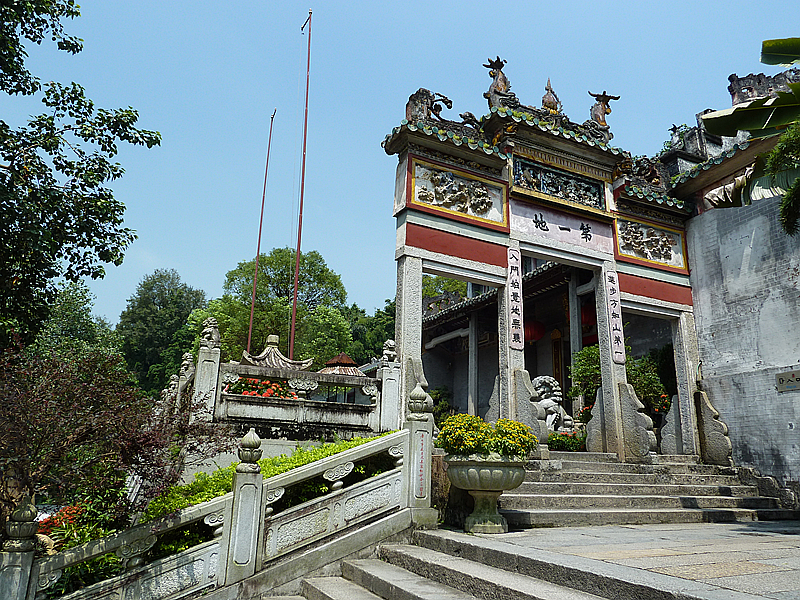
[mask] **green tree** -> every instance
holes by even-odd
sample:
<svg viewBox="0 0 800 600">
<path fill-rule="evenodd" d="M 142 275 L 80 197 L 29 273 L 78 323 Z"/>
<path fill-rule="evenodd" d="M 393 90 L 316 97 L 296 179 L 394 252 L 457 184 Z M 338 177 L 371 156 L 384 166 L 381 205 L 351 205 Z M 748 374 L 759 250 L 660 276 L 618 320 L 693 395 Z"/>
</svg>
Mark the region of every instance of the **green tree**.
<svg viewBox="0 0 800 600">
<path fill-rule="evenodd" d="M 422 294 L 423 298 L 432 298 L 441 295 L 446 292 L 450 292 L 458 294 L 462 298 L 466 298 L 467 288 L 466 282 L 447 278 L 440 276 L 423 275 L 423 285 Z"/>
<path fill-rule="evenodd" d="M 0 90 L 11 95 L 39 95 L 46 108 L 45 114 L 32 117 L 27 125 L 15 128 L 0 119 L 0 295 L 0 346 L 8 346 L 12 329 L 31 340 L 47 315 L 48 306 L 57 292 L 54 280 L 60 277 L 68 281 L 77 281 L 84 277 L 99 278 L 104 276 L 104 264 L 120 265 L 127 247 L 135 238 L 134 232 L 121 224 L 124 206 L 116 200 L 107 184 L 123 175 L 123 168 L 113 161 L 119 141 L 150 147 L 160 144 L 160 135 L 156 132 L 137 128 L 138 113 L 133 108 L 110 110 L 96 108 L 79 84 L 41 83 L 26 67 L 25 41 L 39 44 L 46 38 L 52 39 L 60 49 L 74 54 L 82 50 L 81 40 L 64 34 L 61 21 L 79 16 L 79 7 L 71 0 L 32 0 L 24 2 L 3 2 L 0 9 Z"/>
<path fill-rule="evenodd" d="M 779 221 L 782 228 L 788 235 L 796 235 L 800 230 L 800 83 L 788 83 L 789 92 L 777 91 L 775 97 L 764 97 L 745 102 L 728 109 L 708 113 L 702 117 L 706 129 L 712 134 L 732 136 L 741 130 L 750 132 L 751 138 L 763 138 L 782 134 L 775 148 L 765 156 L 759 156 L 752 170 L 746 177 L 738 178 L 733 187 L 730 200 L 730 206 L 748 205 L 754 200 L 773 196 L 776 188 L 783 196 L 779 211 Z M 765 40 L 762 44 L 761 62 L 771 65 L 790 66 L 800 61 L 800 38 Z"/>
<path fill-rule="evenodd" d="M 298 282 L 298 303 L 311 310 L 320 305 L 338 307 L 345 305 L 347 295 L 340 276 L 329 268 L 321 255 L 315 251 L 300 253 L 300 266 Z M 291 305 L 293 298 L 294 285 L 295 251 L 289 248 L 275 248 L 268 254 L 260 255 L 256 295 L 258 301 L 265 302 L 276 299 L 284 299 Z M 223 291 L 233 296 L 243 303 L 250 305 L 255 267 L 255 259 L 238 263 L 236 268 L 227 273 Z"/>
<path fill-rule="evenodd" d="M 41 355 L 54 354 L 70 354 L 75 355 L 101 349 L 119 352 L 122 341 L 105 319 L 92 315 L 94 298 L 84 282 L 70 282 L 60 285 L 55 301 L 50 308 L 49 314 L 33 343 L 27 348 L 27 352 Z"/>
<path fill-rule="evenodd" d="M 354 304 L 349 307 L 345 305 L 347 294 L 339 275 L 332 271 L 318 252 L 311 251 L 301 254 L 301 269 L 299 281 L 295 349 L 295 358 L 314 358 L 316 367 L 322 367 L 324 362 L 342 352 L 352 353 L 354 330 L 362 331 L 365 336 L 371 323 L 365 312 Z M 294 251 L 287 248 L 277 248 L 260 257 L 250 349 L 250 354 L 259 354 L 265 347 L 268 335 L 279 335 L 279 348 L 287 356 L 292 307 Z M 217 320 L 221 334 L 223 360 L 239 360 L 247 345 L 255 259 L 240 263 L 226 274 L 223 297 L 211 301 L 206 309 L 195 310 L 189 318 L 198 336 L 205 318 L 213 317 Z"/>
<path fill-rule="evenodd" d="M 192 311 L 207 306 L 205 293 L 182 282 L 179 273 L 173 269 L 158 269 L 153 273 L 143 278 L 121 315 L 116 330 L 122 340 L 122 352 L 129 367 L 138 377 L 142 389 L 152 394 L 157 393 L 165 387 L 170 375 L 178 372 L 183 352 L 191 350 L 195 335 L 194 330 L 187 321 Z"/>
<path fill-rule="evenodd" d="M 351 321 L 351 328 L 353 341 L 348 354 L 359 364 L 365 364 L 369 362 L 375 357 L 381 357 L 384 342 L 389 339 L 395 339 L 395 321 L 396 305 L 395 301 L 386 299 L 384 309 L 376 309 L 373 315 L 369 316 L 360 308 L 361 313 L 355 321 Z"/>
</svg>

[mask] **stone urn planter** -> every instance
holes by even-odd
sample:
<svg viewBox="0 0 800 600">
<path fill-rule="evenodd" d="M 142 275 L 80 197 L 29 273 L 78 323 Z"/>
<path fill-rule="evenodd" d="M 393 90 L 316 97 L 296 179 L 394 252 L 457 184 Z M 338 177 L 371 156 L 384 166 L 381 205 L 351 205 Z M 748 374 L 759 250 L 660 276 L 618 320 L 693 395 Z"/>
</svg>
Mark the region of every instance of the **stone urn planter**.
<svg viewBox="0 0 800 600">
<path fill-rule="evenodd" d="M 508 531 L 507 520 L 497 511 L 497 500 L 504 491 L 515 489 L 523 482 L 525 475 L 525 457 L 501 455 L 496 453 L 489 454 L 455 455 L 447 454 L 444 459 L 447 466 L 447 475 L 452 485 L 468 492 L 474 499 L 474 511 L 466 518 L 464 530 L 469 533 L 504 533 Z"/>
</svg>

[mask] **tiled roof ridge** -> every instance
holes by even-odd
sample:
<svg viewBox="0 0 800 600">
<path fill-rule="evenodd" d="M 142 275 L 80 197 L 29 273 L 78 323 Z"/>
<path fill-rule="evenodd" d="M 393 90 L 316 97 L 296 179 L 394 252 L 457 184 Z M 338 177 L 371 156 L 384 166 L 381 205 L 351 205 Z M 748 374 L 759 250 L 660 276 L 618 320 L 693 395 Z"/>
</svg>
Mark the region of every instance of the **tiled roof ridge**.
<svg viewBox="0 0 800 600">
<path fill-rule="evenodd" d="M 740 150 L 746 150 L 749 146 L 752 140 L 748 140 L 733 145 L 730 149 L 695 166 L 691 169 L 675 176 L 670 182 L 670 189 L 673 189 L 679 185 L 700 174 L 700 172 L 712 168 L 713 166 L 721 164 L 725 160 L 731 158 Z"/>
</svg>

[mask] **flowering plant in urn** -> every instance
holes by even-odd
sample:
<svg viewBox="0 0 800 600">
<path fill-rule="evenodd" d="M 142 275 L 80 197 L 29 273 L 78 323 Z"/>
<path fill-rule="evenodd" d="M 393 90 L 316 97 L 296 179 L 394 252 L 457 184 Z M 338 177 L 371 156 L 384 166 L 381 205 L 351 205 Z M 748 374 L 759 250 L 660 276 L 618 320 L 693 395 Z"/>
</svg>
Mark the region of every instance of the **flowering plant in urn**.
<svg viewBox="0 0 800 600">
<path fill-rule="evenodd" d="M 497 455 L 524 457 L 538 446 L 538 440 L 529 427 L 519 422 L 507 419 L 500 419 L 493 426 L 479 417 L 465 414 L 457 414 L 448 418 L 443 424 L 436 442 L 437 446 L 443 449 L 450 455 L 457 455 L 462 456 L 499 454 Z"/>
<path fill-rule="evenodd" d="M 501 533 L 509 531 L 506 519 L 497 512 L 497 500 L 503 491 L 514 489 L 522 483 L 525 475 L 524 465 L 528 453 L 537 447 L 538 441 L 527 425 L 507 419 L 499 419 L 494 426 L 475 416 L 460 414 L 449 417 L 443 424 L 436 442 L 437 446 L 446 450 L 447 475 L 452 485 L 468 491 L 475 501 L 474 511 L 465 520 L 465 531 L 473 533 Z"/>
</svg>

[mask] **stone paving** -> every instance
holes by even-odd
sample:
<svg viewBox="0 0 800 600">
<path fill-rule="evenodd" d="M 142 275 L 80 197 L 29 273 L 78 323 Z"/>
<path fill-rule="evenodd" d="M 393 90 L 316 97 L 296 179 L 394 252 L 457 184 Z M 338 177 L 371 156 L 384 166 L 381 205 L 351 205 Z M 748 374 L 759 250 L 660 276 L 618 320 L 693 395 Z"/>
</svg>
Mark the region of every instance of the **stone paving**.
<svg viewBox="0 0 800 600">
<path fill-rule="evenodd" d="M 737 596 L 736 592 L 777 600 L 800 600 L 800 521 L 764 521 L 743 523 L 635 525 L 536 529 L 512 532 L 498 536 L 480 536 L 514 545 L 587 558 L 625 567 L 674 577 L 679 588 L 681 579 L 712 585 L 721 592 L 731 590 L 731 597 Z"/>
</svg>

